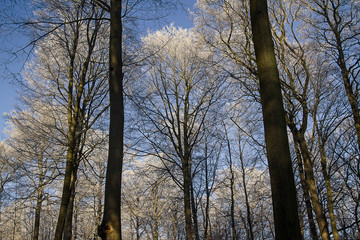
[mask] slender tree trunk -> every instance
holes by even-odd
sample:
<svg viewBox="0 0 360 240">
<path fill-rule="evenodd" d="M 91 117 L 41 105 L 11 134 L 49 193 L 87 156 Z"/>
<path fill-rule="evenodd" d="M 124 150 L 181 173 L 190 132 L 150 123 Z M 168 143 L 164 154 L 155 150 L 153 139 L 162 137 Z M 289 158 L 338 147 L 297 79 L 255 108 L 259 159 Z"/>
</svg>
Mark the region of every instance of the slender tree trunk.
<svg viewBox="0 0 360 240">
<path fill-rule="evenodd" d="M 231 203 L 230 209 L 231 225 L 232 235 L 232 239 L 235 240 L 237 239 L 236 229 L 235 220 L 235 193 L 234 174 L 232 166 L 232 161 L 230 161 L 230 175 L 231 173 L 230 180 L 230 185 Z"/>
<path fill-rule="evenodd" d="M 73 212 L 74 210 L 73 216 L 74 214 L 73 218 L 73 220 L 74 218 L 73 223 L 72 240 L 76 240 L 78 239 L 77 235 L 78 231 L 78 219 L 79 213 L 78 215 L 79 211 L 79 201 L 76 201 L 76 198 L 74 201 L 74 208 Z"/>
<path fill-rule="evenodd" d="M 240 161 L 242 173 L 242 180 L 245 198 L 245 201 L 247 213 L 247 223 L 249 227 L 248 237 L 246 237 L 250 240 L 254 240 L 254 236 L 253 231 L 251 216 L 251 210 L 249 198 L 247 189 L 246 180 L 246 174 L 245 167 L 242 150 L 241 145 L 241 136 L 239 131 L 239 135 L 238 137 L 239 141 L 238 144 L 240 155 Z"/>
<path fill-rule="evenodd" d="M 204 224 L 204 240 L 208 240 L 209 216 L 210 197 L 209 181 L 208 164 L 208 154 L 207 137 L 205 133 L 205 179 L 206 197 L 205 209 Z"/>
<path fill-rule="evenodd" d="M 72 179 L 73 175 L 73 170 L 76 166 L 74 158 L 73 159 L 74 153 L 74 148 L 72 147 L 68 147 L 66 165 L 62 196 L 60 210 L 57 223 L 54 240 L 61 240 L 62 238 L 63 233 L 69 205 L 72 193 L 71 186 Z"/>
<path fill-rule="evenodd" d="M 74 179 L 74 171 L 77 166 L 77 162 L 76 155 L 77 157 L 76 138 L 76 133 L 78 125 L 78 119 L 79 110 L 78 106 L 73 104 L 75 95 L 73 94 L 74 82 L 75 58 L 77 50 L 79 38 L 79 29 L 77 28 L 74 34 L 73 44 L 70 55 L 70 59 L 68 81 L 68 91 L 67 96 L 68 100 L 67 107 L 67 118 L 68 124 L 67 147 L 66 166 L 64 178 L 63 189 L 59 214 L 57 223 L 56 228 L 54 240 L 61 240 L 63 233 L 69 204 L 72 192 L 71 191 L 71 186 Z"/>
<path fill-rule="evenodd" d="M 349 72 L 347 68 L 344 54 L 342 44 L 341 35 L 339 31 L 333 27 L 332 29 L 335 35 L 337 45 L 338 55 L 338 59 L 337 63 L 341 71 L 343 82 L 345 89 L 352 111 L 357 136 L 357 140 L 359 151 L 360 149 L 360 115 L 359 110 L 358 101 L 353 91 L 351 82 L 350 81 Z"/>
<path fill-rule="evenodd" d="M 158 210 L 159 212 L 158 199 L 158 189 L 157 182 L 153 189 L 154 194 L 153 207 L 153 218 L 154 218 L 152 234 L 153 236 L 153 240 L 158 240 L 159 238 L 159 224 L 158 219 L 159 221 L 159 217 Z"/>
<path fill-rule="evenodd" d="M 185 223 L 185 227 L 186 235 L 185 239 L 188 240 L 193 240 L 192 222 L 191 209 L 191 175 L 188 164 L 188 160 L 183 160 L 183 177 L 184 183 L 183 181 L 184 187 L 183 185 L 184 199 L 184 205 Z"/>
<path fill-rule="evenodd" d="M 110 118 L 109 141 L 109 150 L 106 176 L 105 191 L 104 212 L 103 219 L 98 231 L 100 237 L 104 240 L 122 240 L 121 229 L 121 188 L 123 157 L 123 144 L 124 122 L 123 82 L 123 77 L 122 46 L 122 0 L 111 0 L 110 27 L 110 75 L 109 79 L 110 97 Z"/>
<path fill-rule="evenodd" d="M 100 170 L 99 177 L 99 181 L 97 189 L 96 204 L 94 204 L 96 213 L 96 220 L 94 228 L 94 233 L 95 233 L 97 229 L 100 225 L 102 220 L 102 216 L 103 212 L 102 213 L 103 205 L 102 201 L 103 197 L 103 189 L 104 181 L 103 183 L 104 176 L 104 172 Z M 95 240 L 97 240 L 96 234 L 94 234 L 94 239 Z"/>
<path fill-rule="evenodd" d="M 330 218 L 332 233 L 334 240 L 339 240 L 339 235 L 336 224 L 336 218 L 334 209 L 334 205 L 332 193 L 330 178 L 327 171 L 327 160 L 325 151 L 325 147 L 322 140 L 320 136 L 318 136 L 319 140 L 319 149 L 320 153 L 321 165 L 322 172 L 325 182 L 326 189 L 327 195 L 327 200 L 328 210 Z"/>
<path fill-rule="evenodd" d="M 193 185 L 193 181 L 191 181 L 191 203 L 192 207 L 193 225 L 194 226 L 193 229 L 194 235 L 196 240 L 200 240 L 199 232 L 198 227 L 197 211 L 195 199 Z"/>
<path fill-rule="evenodd" d="M 73 224 L 73 213 L 74 207 L 75 191 L 75 187 L 72 187 L 71 190 L 71 194 L 68 207 L 67 212 L 64 229 L 63 236 L 63 240 L 72 240 Z"/>
<path fill-rule="evenodd" d="M 309 188 L 307 184 L 306 185 L 305 175 L 303 167 L 303 163 L 299 147 L 294 138 L 295 146 L 295 148 L 297 159 L 299 171 L 300 181 L 304 196 L 306 209 L 309 225 L 310 231 L 310 235 L 311 239 L 315 240 L 318 239 L 317 234 L 317 230 L 314 219 L 312 207 L 311 203 L 311 199 L 309 193 Z"/>
<path fill-rule="evenodd" d="M 305 177 L 306 183 L 308 186 L 312 204 L 316 217 L 320 232 L 320 235 L 323 240 L 330 240 L 330 235 L 328 229 L 326 218 L 323 211 L 323 207 L 320 202 L 315 180 L 310 154 L 303 132 L 296 130 L 294 124 L 289 127 L 294 135 L 295 140 L 299 145 L 301 150 L 301 154 L 303 158 Z"/>
<path fill-rule="evenodd" d="M 298 217 L 296 191 L 287 135 L 285 116 L 278 70 L 277 68 L 267 8 L 267 0 L 250 0 L 250 11 L 254 45 L 258 70 L 258 76 L 260 83 L 260 92 L 265 133 L 265 138 L 271 183 L 276 239 L 279 240 L 301 240 L 301 231 Z"/>
<path fill-rule="evenodd" d="M 39 239 L 40 221 L 42 205 L 43 197 L 43 193 L 42 189 L 39 189 L 37 195 L 37 199 L 35 211 L 35 219 L 34 223 L 33 240 L 37 240 Z"/>
<path fill-rule="evenodd" d="M 235 180 L 233 168 L 233 164 L 231 150 L 231 146 L 230 141 L 228 137 L 228 132 L 226 129 L 226 128 L 225 124 L 223 124 L 225 131 L 225 136 L 228 150 L 229 158 L 230 181 L 230 198 L 231 196 L 230 203 L 230 210 L 231 226 L 232 236 L 232 240 L 236 240 L 237 238 L 235 220 Z"/>
</svg>

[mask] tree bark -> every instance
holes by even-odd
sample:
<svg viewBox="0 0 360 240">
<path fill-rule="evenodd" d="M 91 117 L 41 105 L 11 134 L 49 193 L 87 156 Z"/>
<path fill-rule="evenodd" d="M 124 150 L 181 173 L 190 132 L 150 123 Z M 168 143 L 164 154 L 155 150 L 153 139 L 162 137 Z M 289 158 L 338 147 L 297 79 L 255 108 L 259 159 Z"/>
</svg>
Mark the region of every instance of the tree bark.
<svg viewBox="0 0 360 240">
<path fill-rule="evenodd" d="M 74 168 L 76 167 L 75 160 L 73 156 L 74 149 L 72 147 L 68 147 L 65 175 L 61 202 L 60 210 L 57 223 L 54 240 L 60 240 L 62 239 L 65 223 L 71 197 L 72 192 L 71 187 L 74 176 Z"/>
<path fill-rule="evenodd" d="M 75 184 L 74 187 L 71 188 L 71 194 L 69 202 L 69 206 L 68 206 L 66 218 L 64 227 L 63 236 L 63 240 L 72 240 L 72 235 L 73 221 L 72 223 L 73 215 L 74 206 L 75 192 Z"/>
<path fill-rule="evenodd" d="M 225 127 L 225 125 L 224 123 L 226 141 L 228 150 L 229 157 L 229 161 L 230 179 L 230 212 L 232 236 L 232 240 L 236 240 L 237 238 L 235 220 L 235 178 L 233 169 L 233 165 L 232 158 L 230 141 L 228 137 L 228 133 Z"/>
<path fill-rule="evenodd" d="M 310 195 L 313 208 L 320 231 L 320 235 L 323 240 L 329 240 L 330 236 L 325 215 L 323 211 L 323 207 L 319 200 L 319 196 L 317 191 L 315 179 L 310 154 L 304 135 L 302 131 L 297 130 L 293 123 L 289 125 L 292 132 L 294 136 L 294 139 L 299 145 L 303 159 L 304 168 L 305 176 L 305 180 L 309 190 Z"/>
<path fill-rule="evenodd" d="M 37 240 L 39 239 L 40 221 L 42 205 L 43 197 L 43 193 L 42 189 L 39 189 L 37 195 L 37 199 L 35 211 L 34 232 L 33 230 L 33 240 Z"/>
<path fill-rule="evenodd" d="M 74 174 L 74 169 L 76 166 L 76 141 L 77 119 L 79 108 L 73 107 L 73 98 L 74 77 L 75 55 L 76 55 L 79 38 L 79 30 L 77 29 L 74 34 L 73 44 L 70 55 L 70 62 L 68 80 L 68 90 L 67 117 L 68 125 L 67 146 L 66 167 L 65 171 L 63 187 L 60 209 L 57 222 L 54 240 L 61 240 L 62 238 L 65 222 L 66 217 L 71 196 L 71 185 L 73 180 Z"/>
<path fill-rule="evenodd" d="M 310 236 L 312 240 L 314 240 L 318 239 L 317 234 L 317 230 L 314 219 L 310 196 L 309 192 L 309 188 L 307 184 L 306 183 L 304 170 L 303 166 L 303 162 L 298 144 L 295 144 L 295 148 L 297 159 L 299 171 L 300 181 L 301 186 L 303 190 L 304 197 L 306 209 L 306 211 L 308 219 L 310 231 Z M 296 142 L 295 140 L 294 138 L 294 142 Z"/>
<path fill-rule="evenodd" d="M 324 141 L 322 141 L 320 136 L 318 136 L 319 148 L 321 162 L 321 166 L 322 172 L 325 182 L 327 197 L 327 203 L 330 220 L 330 222 L 332 233 L 334 240 L 339 240 L 339 234 L 337 228 L 336 221 L 336 217 L 334 209 L 333 193 L 332 192 L 330 177 L 327 170 L 327 159 L 325 151 Z"/>
<path fill-rule="evenodd" d="M 190 172 L 188 160 L 183 160 L 183 183 L 184 201 L 184 205 L 185 223 L 185 227 L 186 235 L 185 239 L 188 240 L 193 240 L 192 222 L 191 209 L 191 192 L 190 194 L 191 188 L 191 174 Z"/>
<path fill-rule="evenodd" d="M 194 226 L 193 229 L 194 235 L 196 240 L 200 240 L 199 232 L 198 228 L 198 224 L 197 211 L 195 199 L 193 186 L 193 182 L 191 179 L 191 203 L 192 207 L 193 225 Z"/>
<path fill-rule="evenodd" d="M 121 229 L 121 184 L 122 176 L 123 154 L 124 113 L 123 90 L 123 77 L 122 44 L 122 1 L 118 0 L 111 0 L 110 25 L 110 75 L 109 79 L 110 97 L 110 118 L 109 141 L 109 151 L 106 175 L 105 191 L 104 212 L 103 219 L 98 231 L 99 236 L 104 240 L 122 240 Z"/>
<path fill-rule="evenodd" d="M 290 239 L 297 240 L 301 240 L 301 233 L 298 216 L 297 207 L 296 191 L 289 148 L 284 110 L 279 77 L 274 50 L 266 0 L 250 0 L 250 11 L 254 45 L 258 70 L 258 76 L 260 83 L 260 92 L 265 133 L 265 138 L 271 183 L 276 239 L 281 240 Z"/>
<path fill-rule="evenodd" d="M 240 155 L 240 159 L 242 174 L 242 180 L 245 198 L 245 201 L 247 213 L 247 223 L 249 227 L 249 232 L 246 234 L 248 234 L 247 239 L 252 240 L 254 240 L 254 236 L 252 224 L 251 214 L 251 210 L 249 198 L 246 183 L 246 172 L 241 145 L 241 137 L 240 132 L 239 130 L 238 139 L 239 139 L 238 146 Z"/>
</svg>

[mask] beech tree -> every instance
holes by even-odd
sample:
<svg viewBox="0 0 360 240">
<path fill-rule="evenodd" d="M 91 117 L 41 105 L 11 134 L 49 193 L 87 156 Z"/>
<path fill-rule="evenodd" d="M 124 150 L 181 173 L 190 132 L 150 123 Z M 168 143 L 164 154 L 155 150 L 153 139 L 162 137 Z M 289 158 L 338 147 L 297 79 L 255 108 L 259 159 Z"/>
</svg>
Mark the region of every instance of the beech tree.
<svg viewBox="0 0 360 240">
<path fill-rule="evenodd" d="M 51 126 L 50 122 L 55 119 L 42 116 L 36 118 L 31 111 L 23 111 L 12 115 L 7 124 L 11 124 L 11 129 L 8 129 L 10 138 L 6 140 L 12 150 L 12 158 L 9 163 L 17 173 L 24 183 L 26 195 L 21 198 L 26 199 L 35 199 L 35 208 L 34 227 L 32 237 L 35 240 L 39 239 L 41 213 L 43 203 L 46 199 L 49 186 L 60 174 L 58 169 L 61 164 L 63 159 L 64 147 L 58 144 L 54 144 L 55 133 L 49 134 L 52 129 L 44 126 Z M 30 184 L 25 184 L 26 181 Z"/>
<path fill-rule="evenodd" d="M 260 83 L 260 93 L 262 106 L 266 147 L 269 166 L 274 212 L 276 239 L 301 239 L 300 227 L 297 210 L 297 202 L 295 186 L 286 128 L 285 115 L 282 98 L 280 81 L 276 61 L 267 6 L 267 0 L 250 0 L 250 8 L 251 22 L 257 66 L 257 73 Z"/>
<path fill-rule="evenodd" d="M 38 13 L 40 20 L 36 26 L 40 35 L 45 30 L 52 29 L 42 39 L 37 41 L 37 46 L 34 57 L 27 67 L 25 89 L 23 96 L 23 102 L 29 107 L 45 114 L 56 116 L 52 126 L 55 131 L 59 131 L 63 136 L 57 140 L 66 147 L 66 164 L 62 197 L 55 239 L 62 239 L 63 234 L 66 239 L 71 238 L 72 211 L 78 167 L 84 156 L 84 147 L 87 137 L 87 132 L 107 108 L 107 92 L 106 35 L 107 31 L 102 19 L 104 15 L 104 10 L 94 8 L 93 4 L 86 2 L 68 1 L 61 5 L 54 1 L 48 1 Z M 48 111 L 44 109 L 39 109 L 34 103 L 41 100 L 43 104 L 55 104 L 54 111 Z M 44 21 L 52 18 L 50 22 Z M 60 22 L 55 24 L 56 19 Z"/>
<path fill-rule="evenodd" d="M 186 239 L 193 239 L 194 235 L 199 234 L 192 228 L 196 227 L 195 210 L 192 203 L 193 185 L 193 172 L 197 171 L 196 155 L 201 153 L 194 152 L 204 135 L 202 130 L 209 113 L 222 92 L 221 77 L 214 68 L 207 65 L 206 61 L 212 62 L 212 54 L 206 51 L 203 44 L 195 42 L 196 33 L 186 30 L 170 27 L 154 33 L 143 39 L 145 54 L 151 56 L 146 60 L 149 68 L 145 76 L 146 81 L 137 83 L 147 87 L 140 89 L 136 101 L 140 112 L 144 119 L 138 126 L 140 133 L 147 139 L 150 149 L 163 161 L 163 166 L 182 190 L 184 195 L 184 210 L 186 226 Z"/>
</svg>

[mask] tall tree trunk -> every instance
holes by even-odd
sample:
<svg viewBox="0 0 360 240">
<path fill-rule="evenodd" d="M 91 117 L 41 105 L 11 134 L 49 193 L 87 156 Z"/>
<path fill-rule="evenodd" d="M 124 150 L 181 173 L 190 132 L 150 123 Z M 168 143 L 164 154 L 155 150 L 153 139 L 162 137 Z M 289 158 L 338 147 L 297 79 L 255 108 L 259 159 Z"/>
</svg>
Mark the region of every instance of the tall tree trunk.
<svg viewBox="0 0 360 240">
<path fill-rule="evenodd" d="M 208 165 L 208 150 L 207 139 L 207 135 L 205 134 L 205 175 L 205 179 L 206 197 L 204 223 L 204 240 L 208 240 L 208 235 L 209 229 L 208 231 L 209 225 L 209 220 L 210 222 L 209 216 L 210 198 L 209 180 Z"/>
<path fill-rule="evenodd" d="M 339 31 L 334 27 L 332 27 L 332 29 L 335 35 L 337 45 L 338 55 L 338 59 L 337 63 L 341 71 L 343 83 L 345 88 L 346 94 L 348 98 L 351 108 L 355 125 L 355 128 L 357 136 L 358 149 L 360 150 L 360 115 L 359 110 L 358 101 L 352 88 L 352 84 L 350 80 L 349 74 L 349 70 L 347 69 L 346 62 L 343 49 L 341 35 Z"/>
<path fill-rule="evenodd" d="M 318 136 L 319 141 L 319 149 L 321 162 L 321 166 L 322 172 L 325 182 L 327 197 L 327 203 L 330 220 L 331 227 L 334 240 L 339 240 L 339 234 L 337 229 L 335 212 L 334 209 L 334 204 L 332 191 L 331 186 L 330 177 L 327 171 L 327 160 L 325 150 L 324 141 L 322 141 L 320 136 Z"/>
<path fill-rule="evenodd" d="M 109 79 L 110 97 L 110 118 L 109 141 L 109 148 L 108 161 L 106 175 L 105 191 L 104 212 L 103 219 L 98 231 L 100 237 L 104 240 L 122 240 L 121 229 L 121 188 L 123 157 L 123 144 L 124 122 L 123 82 L 123 77 L 122 44 L 122 0 L 111 0 L 110 25 L 110 75 Z"/>
<path fill-rule="evenodd" d="M 231 173 L 230 180 L 230 185 L 231 203 L 230 209 L 231 225 L 232 235 L 232 239 L 235 240 L 237 239 L 236 227 L 235 222 L 235 193 L 234 174 L 232 166 L 232 161 L 230 161 L 230 175 Z"/>
<path fill-rule="evenodd" d="M 192 222 L 191 209 L 191 181 L 191 175 L 189 167 L 188 160 L 186 159 L 187 160 L 183 160 L 183 181 L 184 203 L 185 224 L 185 235 L 186 233 L 185 239 L 188 240 L 193 240 Z"/>
<path fill-rule="evenodd" d="M 320 235 L 323 240 L 330 240 L 330 235 L 328 229 L 326 218 L 324 213 L 322 204 L 320 202 L 315 180 L 310 154 L 304 135 L 304 132 L 298 131 L 295 127 L 294 123 L 289 124 L 291 130 L 294 136 L 294 139 L 299 145 L 303 159 L 305 178 L 306 183 L 308 186 L 309 191 L 314 212 L 315 212 L 316 220 L 318 224 L 320 232 Z"/>
<path fill-rule="evenodd" d="M 258 76 L 260 83 L 260 92 L 265 133 L 265 138 L 271 183 L 276 239 L 281 240 L 290 239 L 297 240 L 301 240 L 301 231 L 298 217 L 296 191 L 287 135 L 286 123 L 279 77 L 270 27 L 266 0 L 250 0 L 250 9 L 252 32 L 258 70 Z"/>
<path fill-rule="evenodd" d="M 198 228 L 198 224 L 197 211 L 195 199 L 193 186 L 193 182 L 191 179 L 191 203 L 192 207 L 193 225 L 194 226 L 193 229 L 194 235 L 196 240 L 200 240 L 199 232 Z"/>
<path fill-rule="evenodd" d="M 72 240 L 73 220 L 74 201 L 75 197 L 75 187 L 72 187 L 71 190 L 71 194 L 69 204 L 67 211 L 63 235 L 63 240 Z"/>
<path fill-rule="evenodd" d="M 31 239 L 35 240 L 37 240 L 39 239 L 40 221 L 42 205 L 43 198 L 43 194 L 42 187 L 39 188 L 37 195 L 35 213 L 35 219 L 34 223 L 33 238 Z"/>
<path fill-rule="evenodd" d="M 64 228 L 68 210 L 71 198 L 72 192 L 71 186 L 73 181 L 74 175 L 74 171 L 73 171 L 76 166 L 74 156 L 74 150 L 76 150 L 72 147 L 68 147 L 66 165 L 65 173 L 61 203 L 58 219 L 55 234 L 54 240 L 61 240 L 63 235 Z"/>
<path fill-rule="evenodd" d="M 158 183 L 155 183 L 155 185 L 152 190 L 153 194 L 154 194 L 153 199 L 153 219 L 152 236 L 153 240 L 158 240 L 159 238 L 159 205 L 158 200 L 159 188 Z"/>
<path fill-rule="evenodd" d="M 240 156 L 240 161 L 242 173 L 242 180 L 245 198 L 245 201 L 247 213 L 247 223 L 249 227 L 249 230 L 247 234 L 248 235 L 247 239 L 252 240 L 254 240 L 253 227 L 252 228 L 251 210 L 249 198 L 247 189 L 246 180 L 246 172 L 241 145 L 241 136 L 239 131 L 238 138 L 239 140 L 238 145 Z"/>
<path fill-rule="evenodd" d="M 66 164 L 63 187 L 60 209 L 57 222 L 54 240 L 61 240 L 63 233 L 69 204 L 72 192 L 71 186 L 74 181 L 74 172 L 77 165 L 77 161 L 76 157 L 78 148 L 76 148 L 76 134 L 78 126 L 79 107 L 73 104 L 75 95 L 73 91 L 75 79 L 74 80 L 75 62 L 75 58 L 78 46 L 79 36 L 79 29 L 77 28 L 74 34 L 71 52 L 70 55 L 69 73 L 68 78 L 67 107 L 68 134 L 67 137 L 67 149 Z"/>
<path fill-rule="evenodd" d="M 225 123 L 223 123 L 223 124 L 225 131 L 225 136 L 228 150 L 229 158 L 230 181 L 230 212 L 231 224 L 232 240 L 236 240 L 237 238 L 235 220 L 235 178 L 233 168 L 233 163 L 232 159 L 231 146 L 230 141 L 228 135 L 228 131 L 227 131 Z"/>
<path fill-rule="evenodd" d="M 317 234 L 317 230 L 314 219 L 310 196 L 309 192 L 309 188 L 307 184 L 306 183 L 304 170 L 303 165 L 303 163 L 299 147 L 294 138 L 295 146 L 295 148 L 297 159 L 299 171 L 300 180 L 301 188 L 302 186 L 305 201 L 306 211 L 308 219 L 310 231 L 310 236 L 312 240 L 314 240 L 318 239 Z"/>
</svg>

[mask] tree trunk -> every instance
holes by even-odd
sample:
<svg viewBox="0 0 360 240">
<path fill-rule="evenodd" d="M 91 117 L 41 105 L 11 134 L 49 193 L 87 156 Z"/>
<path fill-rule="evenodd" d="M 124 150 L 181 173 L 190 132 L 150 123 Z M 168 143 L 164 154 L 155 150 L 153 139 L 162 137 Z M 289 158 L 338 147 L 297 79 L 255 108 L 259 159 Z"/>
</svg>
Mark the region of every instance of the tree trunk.
<svg viewBox="0 0 360 240">
<path fill-rule="evenodd" d="M 66 217 L 64 229 L 63 236 L 63 240 L 72 240 L 73 220 L 74 201 L 75 197 L 75 187 L 72 187 L 70 199 Z"/>
<path fill-rule="evenodd" d="M 60 210 L 57 223 L 54 240 L 61 240 L 63 235 L 64 228 L 68 210 L 71 198 L 72 192 L 71 186 L 75 176 L 74 175 L 74 168 L 76 168 L 76 166 L 74 156 L 74 148 L 68 146 L 65 175 L 64 179 L 63 190 L 62 194 Z"/>
<path fill-rule="evenodd" d="M 159 191 L 157 183 L 153 189 L 154 194 L 153 207 L 153 228 L 152 230 L 153 240 L 159 240 L 159 221 L 158 223 L 159 218 L 159 214 L 158 213 L 159 209 L 158 202 L 158 191 Z"/>
<path fill-rule="evenodd" d="M 205 133 L 205 179 L 206 197 L 204 223 L 204 240 L 208 240 L 208 231 L 210 218 L 209 217 L 210 198 L 209 180 L 208 165 L 208 149 L 207 140 L 207 136 Z"/>
<path fill-rule="evenodd" d="M 229 158 L 230 181 L 230 212 L 232 236 L 232 240 L 236 240 L 237 238 L 235 220 L 235 180 L 233 168 L 233 164 L 231 150 L 231 146 L 230 141 L 228 137 L 228 132 L 224 123 L 223 123 L 225 131 L 225 136 L 228 150 Z"/>
<path fill-rule="evenodd" d="M 299 131 L 295 128 L 294 124 L 290 124 L 290 128 L 294 136 L 294 140 L 299 144 L 303 160 L 305 176 L 306 183 L 308 187 L 309 191 L 314 212 L 315 212 L 316 218 L 320 231 L 320 235 L 323 240 L 330 240 L 330 235 L 328 229 L 326 218 L 323 211 L 323 207 L 320 202 L 315 180 L 310 154 L 304 135 L 304 133 Z"/>
<path fill-rule="evenodd" d="M 104 240 L 122 240 L 121 229 L 121 187 L 123 156 L 123 143 L 124 121 L 123 83 L 123 73 L 122 69 L 123 65 L 122 58 L 122 1 L 118 0 L 111 0 L 110 27 L 110 71 L 109 84 L 110 92 L 110 118 L 109 141 L 109 150 L 106 177 L 105 190 L 104 213 L 102 223 L 99 227 L 98 232 L 99 236 Z"/>
<path fill-rule="evenodd" d="M 260 84 L 260 92 L 265 133 L 265 138 L 271 183 L 275 228 L 276 239 L 281 240 L 290 239 L 297 240 L 301 240 L 301 233 L 298 216 L 297 207 L 296 191 L 288 142 L 286 124 L 278 70 L 277 68 L 267 8 L 267 0 L 250 0 L 250 9 L 252 32 L 258 70 L 258 76 Z"/>
<path fill-rule="evenodd" d="M 39 238 L 40 221 L 42 205 L 43 198 L 43 194 L 42 189 L 39 189 L 37 195 L 37 199 L 35 211 L 34 232 L 33 230 L 33 240 L 38 240 Z"/>
<path fill-rule="evenodd" d="M 75 94 L 73 94 L 74 82 L 74 77 L 75 59 L 79 38 L 79 29 L 76 29 L 73 39 L 73 44 L 70 55 L 70 60 L 68 80 L 67 107 L 68 134 L 67 137 L 67 148 L 66 165 L 61 202 L 60 209 L 57 222 L 54 240 L 60 240 L 62 239 L 67 213 L 72 192 L 72 185 L 76 179 L 77 165 L 77 151 L 78 149 L 76 141 L 77 137 L 76 138 L 77 127 L 78 129 L 79 106 L 73 104 L 74 100 Z"/>
<path fill-rule="evenodd" d="M 192 207 L 193 225 L 194 226 L 193 229 L 194 235 L 196 240 L 200 240 L 199 232 L 198 227 L 197 211 L 195 199 L 193 185 L 193 181 L 191 181 L 191 203 Z"/>
<path fill-rule="evenodd" d="M 231 225 L 232 235 L 232 239 L 235 240 L 237 239 L 236 229 L 235 220 L 235 196 L 234 175 L 232 167 L 232 163 L 230 160 L 230 175 L 231 173 L 230 180 L 230 185 L 231 203 L 230 209 Z"/>
<path fill-rule="evenodd" d="M 184 203 L 185 223 L 185 227 L 186 235 L 185 239 L 188 240 L 193 240 L 192 222 L 191 209 L 191 192 L 190 194 L 191 188 L 191 175 L 188 164 L 188 160 L 183 160 L 183 176 L 184 184 L 183 188 L 184 196 Z"/>
<path fill-rule="evenodd" d="M 358 148 L 360 151 L 360 115 L 359 110 L 358 101 L 353 91 L 349 76 L 349 72 L 347 68 L 344 54 L 342 45 L 341 34 L 337 31 L 338 30 L 333 28 L 333 31 L 335 35 L 336 39 L 338 54 L 338 59 L 337 63 L 341 71 L 343 82 L 346 92 L 352 111 L 354 121 L 355 125 L 355 129 L 357 134 L 357 138 Z"/>
<path fill-rule="evenodd" d="M 320 153 L 321 165 L 322 172 L 325 182 L 327 197 L 327 201 L 328 209 L 330 220 L 331 225 L 332 233 L 334 240 L 339 240 L 339 234 L 337 229 L 335 212 L 334 209 L 334 204 L 333 199 L 331 186 L 330 177 L 327 171 L 327 160 L 325 151 L 325 147 L 323 141 L 322 141 L 320 136 L 318 136 L 319 140 L 319 149 Z"/>
<path fill-rule="evenodd" d="M 252 240 L 254 240 L 253 227 L 252 228 L 251 210 L 249 198 L 246 183 L 246 174 L 244 162 L 241 145 L 241 136 L 239 131 L 239 138 L 238 136 L 239 141 L 238 144 L 240 156 L 240 160 L 242 173 L 242 180 L 245 198 L 245 201 L 247 213 L 247 223 L 249 227 L 249 231 L 247 234 L 247 239 Z"/>
<path fill-rule="evenodd" d="M 311 199 L 309 193 L 309 188 L 307 184 L 306 183 L 304 170 L 303 165 L 303 163 L 299 147 L 294 138 L 295 145 L 294 143 L 294 145 L 296 153 L 299 171 L 300 180 L 301 188 L 302 186 L 305 202 L 307 215 L 309 224 L 310 232 L 310 236 L 312 240 L 314 240 L 318 239 L 317 234 L 317 230 L 314 219 L 312 207 L 311 203 Z"/>
</svg>

